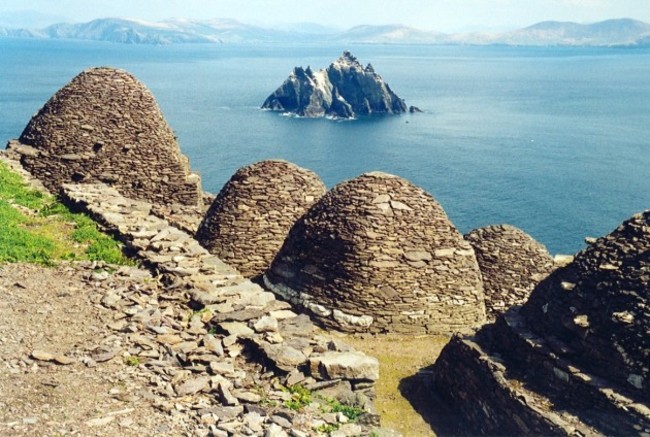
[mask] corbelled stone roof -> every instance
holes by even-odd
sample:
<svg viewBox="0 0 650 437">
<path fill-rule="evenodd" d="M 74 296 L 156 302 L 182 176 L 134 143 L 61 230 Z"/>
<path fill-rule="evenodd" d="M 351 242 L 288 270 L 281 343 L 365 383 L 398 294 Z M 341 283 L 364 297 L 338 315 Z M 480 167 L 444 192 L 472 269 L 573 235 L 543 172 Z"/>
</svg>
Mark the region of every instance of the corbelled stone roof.
<svg viewBox="0 0 650 437">
<path fill-rule="evenodd" d="M 423 333 L 430 332 L 446 332 L 482 323 L 485 318 L 484 298 L 481 279 L 474 251 L 450 222 L 440 205 L 427 193 L 402 178 L 377 172 L 366 174 L 338 185 L 317 202 L 294 226 L 265 277 L 265 282 L 271 289 L 307 309 L 325 325 L 349 331 Z"/>
<path fill-rule="evenodd" d="M 200 177 L 190 173 L 188 161 L 181 153 L 174 134 L 167 124 L 151 92 L 130 74 L 122 70 L 102 67 L 86 70 L 57 92 L 30 121 L 20 138 L 23 166 L 39 179 L 51 190 L 58 190 L 61 185 L 73 181 L 89 182 L 98 180 L 112 185 L 125 195 L 157 204 L 173 204 L 198 205 L 201 201 Z"/>
<path fill-rule="evenodd" d="M 315 173 L 285 161 L 275 160 L 266 160 L 239 169 L 225 185 L 210 207 L 197 232 L 197 238 L 202 245 L 238 270 L 246 277 L 256 277 L 265 271 L 280 248 L 292 225 L 308 208 L 326 192 L 325 186 Z"/>
<path fill-rule="evenodd" d="M 473 230 L 465 235 L 465 239 L 471 244 L 475 251 L 483 279 L 486 299 L 486 307 L 489 317 L 493 318 L 513 305 L 520 305 L 524 303 L 537 283 L 549 274 L 554 268 L 553 260 L 545 247 L 523 231 L 511 225 L 492 225 Z"/>
<path fill-rule="evenodd" d="M 568 344 L 573 350 L 573 357 L 580 365 L 601 376 L 614 379 L 629 387 L 634 387 L 643 392 L 646 399 L 650 398 L 650 210 L 631 217 L 610 234 L 599 239 L 577 255 L 572 263 L 554 273 L 537 286 L 522 311 L 532 329 L 545 336 L 556 336 Z"/>
<path fill-rule="evenodd" d="M 443 349 L 431 372 L 435 394 L 462 419 L 455 421 L 456 434 L 557 435 L 638 435 L 650 429 L 650 327 L 650 209 L 632 217 L 608 235 L 597 240 L 575 256 L 571 263 L 553 272 L 538 284 L 523 307 L 514 307 L 499 316 L 494 323 L 484 325 L 474 336 L 456 337 Z"/>
</svg>

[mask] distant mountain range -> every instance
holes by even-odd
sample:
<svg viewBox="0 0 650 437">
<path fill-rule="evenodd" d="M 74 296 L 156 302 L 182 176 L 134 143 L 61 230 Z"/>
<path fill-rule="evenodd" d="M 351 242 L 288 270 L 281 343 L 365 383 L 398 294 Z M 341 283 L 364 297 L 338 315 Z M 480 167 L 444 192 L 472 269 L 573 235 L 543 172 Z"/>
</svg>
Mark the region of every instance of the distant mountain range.
<svg viewBox="0 0 650 437">
<path fill-rule="evenodd" d="M 288 25 L 280 29 L 255 26 L 228 19 L 196 20 L 174 19 L 156 22 L 124 18 L 103 18 L 84 23 L 59 23 L 40 29 L 12 28 L 0 27 L 0 37 L 74 39 L 140 44 L 209 43 L 310 42 L 370 43 L 377 44 L 427 44 L 557 46 L 616 46 L 627 47 L 650 46 L 650 24 L 628 18 L 608 20 L 591 24 L 582 24 L 567 22 L 546 21 L 518 30 L 500 33 L 484 33 L 480 32 L 453 34 L 421 30 L 401 25 L 366 25 L 354 27 L 345 31 L 337 31 L 314 24 L 305 23 Z"/>
</svg>

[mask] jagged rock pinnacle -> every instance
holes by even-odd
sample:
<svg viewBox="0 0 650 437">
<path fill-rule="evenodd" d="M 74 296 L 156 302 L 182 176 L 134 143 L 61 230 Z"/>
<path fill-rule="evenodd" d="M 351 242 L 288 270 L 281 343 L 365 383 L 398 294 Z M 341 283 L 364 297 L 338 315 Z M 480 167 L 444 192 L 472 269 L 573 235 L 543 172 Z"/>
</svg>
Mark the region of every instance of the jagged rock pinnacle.
<svg viewBox="0 0 650 437">
<path fill-rule="evenodd" d="M 371 64 L 364 68 L 347 49 L 338 59 L 326 68 L 315 72 L 310 68 L 295 67 L 292 73 L 278 89 L 266 99 L 262 106 L 263 109 L 292 113 L 300 116 L 313 118 L 326 116 L 336 118 L 356 118 L 357 116 L 379 114 L 394 114 L 406 112 L 407 107 L 403 100 L 397 96 L 375 71 Z"/>
</svg>

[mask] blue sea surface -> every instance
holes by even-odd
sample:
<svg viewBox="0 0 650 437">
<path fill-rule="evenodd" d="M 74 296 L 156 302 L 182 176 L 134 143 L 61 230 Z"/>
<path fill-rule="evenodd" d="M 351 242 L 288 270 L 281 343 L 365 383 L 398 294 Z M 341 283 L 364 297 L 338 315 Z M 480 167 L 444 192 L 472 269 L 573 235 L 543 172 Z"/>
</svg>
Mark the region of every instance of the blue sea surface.
<svg viewBox="0 0 650 437">
<path fill-rule="evenodd" d="M 462 233 L 487 224 L 508 223 L 518 226 L 546 245 L 552 253 L 572 253 L 584 247 L 583 237 L 605 235 L 630 215 L 650 207 L 650 49 L 363 45 L 355 46 L 278 45 L 258 46 L 200 45 L 146 46 L 91 42 L 5 39 L 0 39 L 0 139 L 17 138 L 31 116 L 59 89 L 85 68 L 108 65 L 129 70 L 152 90 L 194 170 L 202 174 L 204 189 L 216 193 L 239 167 L 267 158 L 282 158 L 317 172 L 329 187 L 368 171 L 381 170 L 402 176 L 433 194 Z M 425 113 L 350 121 L 290 118 L 258 109 L 266 97 L 281 84 L 295 65 L 323 68 L 342 53 L 347 48 L 363 63 L 371 62 L 377 71 L 408 104 L 420 107 Z"/>
</svg>

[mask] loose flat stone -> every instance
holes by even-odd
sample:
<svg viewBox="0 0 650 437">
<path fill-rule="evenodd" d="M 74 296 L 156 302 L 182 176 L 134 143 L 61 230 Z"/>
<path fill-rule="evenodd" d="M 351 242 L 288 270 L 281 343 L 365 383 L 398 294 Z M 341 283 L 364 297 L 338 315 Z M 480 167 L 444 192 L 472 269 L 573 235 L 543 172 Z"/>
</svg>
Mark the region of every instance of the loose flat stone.
<svg viewBox="0 0 650 437">
<path fill-rule="evenodd" d="M 103 350 L 98 351 L 92 354 L 91 357 L 93 360 L 99 363 L 108 361 L 115 357 L 120 350 L 120 348 L 116 348 L 114 349 L 105 351 Z"/>
<path fill-rule="evenodd" d="M 247 391 L 234 391 L 233 394 L 235 397 L 241 401 L 249 403 L 259 403 L 261 400 L 261 396 L 255 393 Z"/>
<path fill-rule="evenodd" d="M 297 317 L 297 313 L 287 309 L 284 310 L 270 311 L 269 315 L 277 320 L 282 320 Z"/>
<path fill-rule="evenodd" d="M 281 334 L 277 332 L 272 332 L 274 333 L 267 333 L 264 338 L 264 339 L 270 343 L 275 344 L 283 343 L 284 339 Z"/>
<path fill-rule="evenodd" d="M 313 377 L 319 379 L 334 379 L 365 380 L 376 381 L 379 377 L 379 364 L 377 359 L 355 351 L 351 352 L 327 352 L 319 356 L 309 358 L 309 368 Z"/>
<path fill-rule="evenodd" d="M 279 345 L 263 344 L 262 349 L 268 358 L 280 369 L 288 371 L 294 370 L 296 367 L 305 362 L 307 358 L 303 352 L 289 346 Z"/>
<path fill-rule="evenodd" d="M 303 373 L 296 369 L 296 370 L 291 371 L 287 377 L 285 384 L 290 387 L 295 385 L 305 380 L 306 376 Z"/>
<path fill-rule="evenodd" d="M 213 323 L 217 323 L 229 321 L 246 321 L 260 317 L 266 313 L 262 310 L 250 309 L 243 309 L 245 310 L 216 314 L 212 319 Z"/>
<path fill-rule="evenodd" d="M 224 322 L 219 324 L 219 326 L 231 335 L 236 335 L 241 337 L 246 336 L 254 335 L 254 331 L 245 324 L 241 322 Z"/>
<path fill-rule="evenodd" d="M 264 437 L 288 437 L 288 435 L 286 431 L 278 425 L 274 423 L 271 423 L 267 428 L 264 434 Z"/>
<path fill-rule="evenodd" d="M 43 351 L 39 350 L 35 350 L 31 352 L 31 357 L 37 360 L 42 361 L 51 361 L 54 359 L 54 355 L 50 353 Z"/>
<path fill-rule="evenodd" d="M 182 342 L 183 340 L 181 336 L 176 334 L 164 334 L 156 337 L 156 341 L 160 342 L 162 344 L 170 345 L 174 345 Z"/>
<path fill-rule="evenodd" d="M 105 417 L 92 419 L 87 421 L 85 425 L 92 427 L 103 426 L 108 424 L 112 422 L 115 418 L 115 416 L 107 416 Z"/>
<path fill-rule="evenodd" d="M 202 339 L 203 345 L 207 351 L 211 352 L 220 357 L 224 355 L 224 352 L 221 340 L 217 339 L 214 335 L 210 334 L 205 334 Z"/>
<path fill-rule="evenodd" d="M 220 294 L 211 293 L 199 290 L 194 290 L 190 293 L 192 300 L 204 306 L 210 305 L 219 304 L 227 300 L 227 296 Z"/>
<path fill-rule="evenodd" d="M 234 334 L 233 335 L 229 335 L 223 338 L 222 341 L 224 347 L 229 347 L 236 343 L 238 339 L 238 336 Z"/>
<path fill-rule="evenodd" d="M 284 417 L 277 415 L 272 415 L 270 419 L 272 422 L 278 425 L 283 428 L 287 429 L 291 429 L 292 425 L 292 424 L 289 420 Z"/>
<path fill-rule="evenodd" d="M 315 329 L 315 326 L 307 314 L 302 314 L 296 317 L 282 320 L 279 323 L 279 331 L 286 337 L 292 336 L 303 337 L 307 337 L 311 336 Z"/>
<path fill-rule="evenodd" d="M 271 302 L 275 301 L 275 295 L 270 292 L 264 292 L 260 287 L 255 284 L 256 290 L 246 293 L 242 293 L 239 300 L 235 301 L 235 303 L 254 307 L 263 308 Z"/>
<path fill-rule="evenodd" d="M 242 414 L 244 409 L 243 406 L 219 406 L 213 409 L 215 414 L 222 420 L 229 420 L 233 419 Z"/>
<path fill-rule="evenodd" d="M 217 389 L 218 393 L 223 404 L 227 406 L 235 406 L 239 405 L 238 399 L 234 396 L 232 394 L 228 388 L 223 382 L 219 382 Z"/>
<path fill-rule="evenodd" d="M 330 433 L 330 437 L 349 437 L 356 436 L 361 434 L 362 430 L 361 426 L 357 424 L 344 424 L 339 429 L 334 431 Z"/>
<path fill-rule="evenodd" d="M 219 304 L 207 305 L 205 308 L 209 309 L 213 314 L 220 313 L 228 313 L 234 311 L 234 309 L 233 305 L 229 302 L 225 302 Z"/>
<path fill-rule="evenodd" d="M 194 394 L 199 392 L 206 388 L 210 382 L 210 378 L 207 376 L 201 376 L 199 377 L 190 379 L 182 382 L 174 387 L 175 391 L 178 396 L 185 396 Z"/>
<path fill-rule="evenodd" d="M 76 360 L 72 358 L 66 356 L 64 355 L 58 354 L 53 357 L 53 361 L 57 363 L 58 364 L 64 365 L 68 365 L 72 364 L 77 361 Z"/>
<path fill-rule="evenodd" d="M 231 375 L 235 371 L 233 363 L 229 362 L 225 362 L 211 361 L 210 364 L 210 368 L 214 373 L 219 374 Z"/>
<path fill-rule="evenodd" d="M 262 316 L 254 325 L 254 330 L 260 333 L 267 332 L 274 332 L 278 331 L 278 320 L 271 316 Z"/>
<path fill-rule="evenodd" d="M 243 422 L 250 430 L 254 432 L 259 433 L 263 430 L 262 425 L 263 427 L 264 418 L 259 413 L 251 412 L 246 414 L 243 418 Z"/>
</svg>

